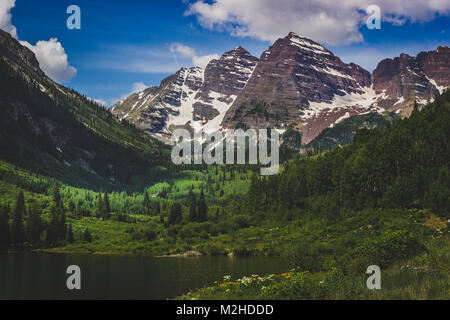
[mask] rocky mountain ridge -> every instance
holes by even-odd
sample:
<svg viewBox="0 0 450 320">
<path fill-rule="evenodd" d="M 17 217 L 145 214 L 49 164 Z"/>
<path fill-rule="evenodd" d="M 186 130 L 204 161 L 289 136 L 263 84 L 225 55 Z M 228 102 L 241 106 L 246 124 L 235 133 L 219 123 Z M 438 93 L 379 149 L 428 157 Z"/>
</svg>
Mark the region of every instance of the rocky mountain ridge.
<svg viewBox="0 0 450 320">
<path fill-rule="evenodd" d="M 274 127 L 283 132 L 290 126 L 302 133 L 302 144 L 308 144 L 326 128 L 331 128 L 345 119 L 356 115 L 376 112 L 395 111 L 401 116 L 409 116 L 415 101 L 422 105 L 433 99 L 450 85 L 450 48 L 443 46 L 434 51 L 420 53 L 416 58 L 403 54 L 398 58 L 382 60 L 372 74 L 353 63 L 345 63 L 330 51 L 318 43 L 291 32 L 286 38 L 279 39 L 257 59 L 240 46 L 226 53 L 219 59 L 211 61 L 205 69 L 195 67 L 181 69 L 174 75 L 162 81 L 160 87 L 151 87 L 142 92 L 134 94 L 113 106 L 112 113 L 121 119 L 126 119 L 153 136 L 168 143 L 173 128 L 184 127 L 194 130 L 214 131 L 229 128 L 259 128 Z"/>
</svg>

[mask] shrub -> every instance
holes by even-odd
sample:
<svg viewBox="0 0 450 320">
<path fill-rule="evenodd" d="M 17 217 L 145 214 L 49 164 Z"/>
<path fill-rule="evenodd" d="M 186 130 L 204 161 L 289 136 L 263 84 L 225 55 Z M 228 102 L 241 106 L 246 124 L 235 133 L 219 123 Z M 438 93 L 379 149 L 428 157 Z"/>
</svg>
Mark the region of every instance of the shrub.
<svg viewBox="0 0 450 320">
<path fill-rule="evenodd" d="M 250 227 L 250 219 L 248 216 L 244 215 L 237 215 L 232 217 L 232 223 L 233 223 L 238 226 L 239 229 L 246 228 Z"/>
</svg>

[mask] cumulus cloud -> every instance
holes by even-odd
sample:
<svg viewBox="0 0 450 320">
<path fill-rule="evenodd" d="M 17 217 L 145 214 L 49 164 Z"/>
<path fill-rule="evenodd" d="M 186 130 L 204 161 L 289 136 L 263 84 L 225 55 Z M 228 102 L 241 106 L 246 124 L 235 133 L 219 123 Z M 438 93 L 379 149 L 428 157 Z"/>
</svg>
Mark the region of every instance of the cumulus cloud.
<svg viewBox="0 0 450 320">
<path fill-rule="evenodd" d="M 50 38 L 49 41 L 42 40 L 33 45 L 26 41 L 20 41 L 20 43 L 30 49 L 35 55 L 39 63 L 40 67 L 49 77 L 58 82 L 67 82 L 76 75 L 77 71 L 75 68 L 69 65 L 67 55 L 63 47 L 60 42 L 58 42 L 56 38 Z M 11 10 L 15 5 L 15 0 L 0 0 L 0 29 L 1 29 L 11 34 L 14 38 L 18 39 L 16 27 L 12 23 L 12 17 Z"/>
<path fill-rule="evenodd" d="M 77 69 L 69 65 L 67 55 L 63 47 L 60 42 L 58 42 L 57 38 L 51 38 L 47 41 L 43 40 L 37 42 L 36 45 L 32 45 L 26 41 L 21 41 L 21 44 L 30 49 L 35 55 L 39 63 L 40 67 L 49 77 L 58 82 L 67 82 L 77 74 Z"/>
<path fill-rule="evenodd" d="M 109 99 L 109 104 L 112 105 L 116 104 L 117 102 L 125 99 L 131 95 L 137 93 L 141 92 L 150 87 L 150 86 L 142 82 L 136 82 L 131 85 L 131 91 L 125 94 L 123 94 L 119 97 L 121 98 L 113 98 Z M 104 104 L 107 105 L 107 103 Z"/>
<path fill-rule="evenodd" d="M 133 83 L 131 87 L 132 87 L 130 92 L 121 96 L 121 99 L 124 99 L 131 95 L 135 93 L 138 93 L 143 91 L 149 87 L 149 86 L 142 82 L 136 82 L 134 83 Z"/>
<path fill-rule="evenodd" d="M 194 66 L 199 66 L 197 67 L 205 68 L 211 60 L 220 58 L 220 56 L 216 54 L 211 54 L 213 55 L 197 56 L 193 57 L 192 60 Z"/>
<path fill-rule="evenodd" d="M 15 5 L 15 0 L 1 0 L 0 3 L 0 29 L 1 29 L 9 33 L 15 38 L 17 38 L 17 31 L 15 26 L 13 26 L 11 21 L 12 17 L 11 10 Z"/>
<path fill-rule="evenodd" d="M 214 59 L 219 59 L 220 57 L 219 55 L 215 54 L 206 55 L 202 56 L 198 56 L 195 49 L 185 45 L 179 43 L 175 43 L 171 45 L 170 50 L 173 54 L 179 54 L 183 57 L 192 59 L 191 60 L 193 65 L 198 67 L 205 68 L 210 61 Z M 178 61 L 176 61 L 176 62 L 178 66 Z M 175 59 L 177 60 L 176 57 L 175 55 Z"/>
<path fill-rule="evenodd" d="M 171 45 L 170 50 L 171 52 L 180 54 L 181 55 L 184 57 L 188 57 L 191 58 L 196 55 L 196 50 L 188 46 L 179 43 L 175 43 Z"/>
<path fill-rule="evenodd" d="M 136 93 L 141 92 L 148 88 L 148 86 L 142 82 L 136 82 L 132 84 L 132 93 Z"/>
<path fill-rule="evenodd" d="M 314 40 L 332 45 L 343 45 L 364 40 L 360 29 L 366 22 L 368 17 L 365 11 L 368 6 L 374 4 L 380 6 L 382 15 L 382 21 L 400 25 L 407 21 L 416 22 L 424 22 L 432 20 L 438 15 L 450 15 L 450 0 L 415 0 L 403 1 L 381 0 L 320 0 L 310 1 L 288 0 L 216 0 L 210 1 L 198 0 L 190 4 L 185 15 L 195 15 L 202 26 L 207 28 L 228 31 L 235 36 L 248 36 L 267 41 L 272 41 L 285 36 L 292 31 Z"/>
</svg>

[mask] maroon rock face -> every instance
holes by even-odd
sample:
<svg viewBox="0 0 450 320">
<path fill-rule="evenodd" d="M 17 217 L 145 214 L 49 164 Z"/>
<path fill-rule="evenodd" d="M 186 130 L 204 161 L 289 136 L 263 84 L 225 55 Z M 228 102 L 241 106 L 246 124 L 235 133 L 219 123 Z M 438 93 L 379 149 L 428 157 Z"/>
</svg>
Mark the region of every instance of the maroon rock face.
<svg viewBox="0 0 450 320">
<path fill-rule="evenodd" d="M 246 86 L 236 100 L 226 115 L 223 123 L 225 127 L 241 126 L 243 123 L 250 127 L 258 127 L 277 126 L 300 121 L 310 107 L 310 102 L 326 102 L 331 103 L 336 95 L 341 96 L 349 94 L 364 94 L 364 87 L 370 87 L 371 83 L 370 73 L 355 64 L 345 64 L 330 51 L 314 41 L 301 37 L 294 33 L 290 33 L 287 37 L 278 40 L 266 51 L 262 55 L 259 62 Z M 264 101 L 264 107 L 255 107 L 255 103 L 260 100 Z M 261 108 L 264 112 L 265 117 L 261 117 Z"/>
<path fill-rule="evenodd" d="M 258 58 L 254 57 L 245 49 L 240 46 L 230 51 L 225 53 L 220 59 L 211 61 L 207 66 L 205 70 L 204 80 L 201 92 L 202 97 L 208 99 L 207 92 L 217 92 L 229 96 L 238 94 L 245 86 L 258 62 Z"/>
<path fill-rule="evenodd" d="M 377 94 L 384 92 L 390 99 L 396 99 L 403 97 L 407 100 L 411 97 L 416 97 L 421 99 L 425 99 L 429 97 L 435 97 L 439 92 L 432 86 L 415 58 L 405 54 L 401 54 L 400 56 L 393 59 L 386 59 L 381 62 L 373 73 L 374 88 Z"/>
<path fill-rule="evenodd" d="M 422 52 L 416 57 L 403 54 L 393 59 L 386 59 L 381 61 L 373 73 L 372 77 L 375 91 L 378 93 L 384 92 L 386 96 L 385 107 L 390 108 L 389 102 L 398 101 L 394 104 L 397 108 L 410 109 L 415 100 L 423 104 L 428 100 L 433 99 L 443 91 L 446 87 L 450 85 L 450 49 L 447 47 L 439 47 L 436 51 Z"/>
<path fill-rule="evenodd" d="M 325 129 L 348 117 L 368 112 L 395 111 L 404 116 L 408 116 L 415 101 L 422 105 L 434 98 L 450 85 L 450 48 L 440 46 L 436 51 L 422 52 L 415 58 L 402 53 L 398 58 L 381 60 L 373 75 L 354 63 L 346 64 L 322 45 L 291 32 L 284 39 L 279 39 L 257 59 L 240 46 L 226 53 L 219 59 L 210 61 L 205 70 L 198 68 L 181 69 L 174 75 L 163 80 L 161 85 L 130 96 L 113 107 L 112 112 L 121 118 L 125 118 L 150 134 L 158 136 L 170 134 L 172 128 L 179 126 L 189 126 L 212 129 L 231 128 L 259 128 L 272 127 L 283 128 L 293 123 L 302 133 L 302 143 L 307 144 Z"/>
<path fill-rule="evenodd" d="M 431 79 L 435 81 L 438 86 L 445 87 L 449 86 L 450 82 L 450 48 L 446 46 L 439 46 L 436 51 L 423 52 L 419 53 L 416 59 L 419 66 L 426 76 Z"/>
</svg>

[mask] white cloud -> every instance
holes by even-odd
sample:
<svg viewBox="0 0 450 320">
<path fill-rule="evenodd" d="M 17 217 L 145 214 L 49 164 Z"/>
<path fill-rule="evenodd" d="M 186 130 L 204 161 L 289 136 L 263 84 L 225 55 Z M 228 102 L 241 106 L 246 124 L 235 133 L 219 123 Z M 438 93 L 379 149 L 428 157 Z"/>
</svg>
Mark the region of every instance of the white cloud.
<svg viewBox="0 0 450 320">
<path fill-rule="evenodd" d="M 37 42 L 35 46 L 25 41 L 21 41 L 21 44 L 32 50 L 39 62 L 40 67 L 49 77 L 58 82 L 67 82 L 77 74 L 77 69 L 69 65 L 67 54 L 59 41 L 55 38 L 51 38 L 47 41 L 43 40 Z"/>
<path fill-rule="evenodd" d="M 211 60 L 220 58 L 220 56 L 216 54 L 211 54 L 213 55 L 197 56 L 193 57 L 192 60 L 194 66 L 199 66 L 197 67 L 205 68 Z"/>
<path fill-rule="evenodd" d="M 133 94 L 141 92 L 150 87 L 142 82 L 136 82 L 131 85 L 132 88 L 131 91 L 126 94 L 122 95 L 120 99 L 124 99 Z"/>
<path fill-rule="evenodd" d="M 171 45 L 170 50 L 173 53 L 177 53 L 183 56 L 183 57 L 187 57 L 191 58 L 196 55 L 196 50 L 188 46 L 179 43 L 175 43 Z"/>
<path fill-rule="evenodd" d="M 148 86 L 142 82 L 136 82 L 132 84 L 132 92 L 130 93 L 136 93 L 141 92 L 148 88 Z"/>
<path fill-rule="evenodd" d="M 69 65 L 67 55 L 63 47 L 60 42 L 58 42 L 56 38 L 50 38 L 49 41 L 42 40 L 37 42 L 35 46 L 26 41 L 20 41 L 20 43 L 30 49 L 35 55 L 39 63 L 40 67 L 49 77 L 58 82 L 67 82 L 76 75 L 77 71 L 75 68 Z M 12 35 L 14 38 L 18 39 L 16 27 L 12 25 L 12 17 L 11 10 L 15 5 L 15 0 L 0 0 L 0 29 L 4 30 Z"/>
<path fill-rule="evenodd" d="M 141 92 L 148 88 L 149 88 L 149 86 L 142 82 L 136 82 L 131 85 L 131 91 L 127 93 L 122 95 L 119 99 L 115 98 L 110 99 L 110 103 L 111 105 L 115 104 L 118 100 L 122 100 L 128 97 L 133 94 Z"/>
<path fill-rule="evenodd" d="M 363 37 L 360 31 L 361 26 L 366 23 L 368 17 L 364 10 L 370 5 L 375 4 L 380 6 L 382 14 L 382 21 L 399 25 L 407 21 L 416 22 L 423 22 L 432 20 L 438 15 L 450 15 L 450 0 L 415 0 L 403 1 L 381 0 L 320 0 L 310 1 L 288 0 L 214 0 L 210 2 L 198 0 L 190 5 L 185 15 L 195 15 L 201 25 L 209 29 L 228 30 L 233 36 L 248 36 L 267 41 L 273 41 L 280 37 L 285 37 L 291 30 L 311 39 L 331 45 L 340 45 L 363 41 Z"/>
<path fill-rule="evenodd" d="M 179 43 L 175 43 L 171 45 L 170 50 L 173 54 L 179 54 L 183 57 L 192 59 L 192 64 L 193 66 L 197 66 L 203 68 L 205 68 L 210 61 L 214 59 L 219 59 L 220 57 L 219 55 L 215 54 L 206 55 L 202 56 L 198 56 L 195 49 L 185 45 Z M 178 66 L 178 61 L 176 61 L 176 62 Z M 177 60 L 176 57 L 175 55 L 175 60 Z"/>
<path fill-rule="evenodd" d="M 12 25 L 11 18 L 12 20 L 11 10 L 15 5 L 15 0 L 1 0 L 0 3 L 0 29 L 1 29 L 9 33 L 15 38 L 17 39 L 17 32 L 16 27 Z"/>
</svg>

